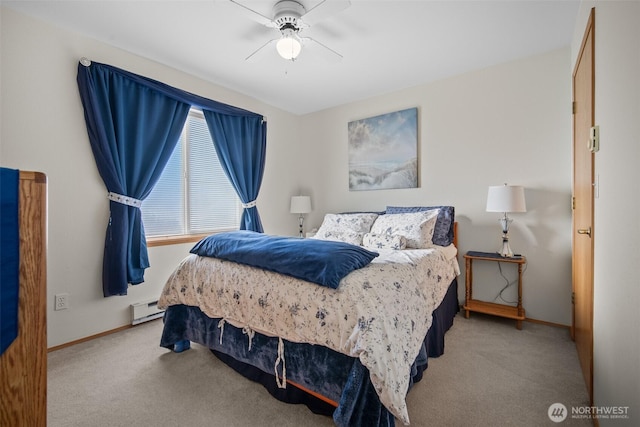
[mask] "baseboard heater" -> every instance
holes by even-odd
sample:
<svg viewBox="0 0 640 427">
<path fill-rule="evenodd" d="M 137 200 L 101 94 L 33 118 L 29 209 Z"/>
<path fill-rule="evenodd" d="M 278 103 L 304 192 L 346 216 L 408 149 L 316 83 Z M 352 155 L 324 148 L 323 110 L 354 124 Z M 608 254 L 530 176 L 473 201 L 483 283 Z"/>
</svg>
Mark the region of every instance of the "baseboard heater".
<svg viewBox="0 0 640 427">
<path fill-rule="evenodd" d="M 156 300 L 150 300 L 137 303 L 131 305 L 132 321 L 132 325 L 135 325 L 152 320 L 162 317 L 165 310 L 159 309 L 157 305 L 159 300 L 155 299 Z"/>
</svg>

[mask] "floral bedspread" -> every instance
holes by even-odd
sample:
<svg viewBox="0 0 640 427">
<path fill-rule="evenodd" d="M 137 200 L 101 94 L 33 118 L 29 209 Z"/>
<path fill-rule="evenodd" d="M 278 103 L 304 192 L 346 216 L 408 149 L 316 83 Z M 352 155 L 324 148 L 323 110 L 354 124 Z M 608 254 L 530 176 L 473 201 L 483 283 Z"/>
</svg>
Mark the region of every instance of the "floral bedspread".
<svg viewBox="0 0 640 427">
<path fill-rule="evenodd" d="M 369 371 L 371 379 L 383 405 L 405 424 L 410 424 L 405 400 L 409 383 L 410 368 L 418 353 L 422 342 L 431 324 L 432 314 L 444 297 L 448 286 L 459 272 L 455 247 L 403 250 L 379 250 L 380 255 L 368 265 L 347 275 L 336 290 L 287 276 L 253 267 L 213 258 L 190 255 L 182 261 L 167 281 L 157 305 L 161 308 L 178 304 L 197 306 L 209 317 L 220 318 L 249 332 L 249 341 L 252 331 L 292 341 L 321 345 L 359 359 Z"/>
</svg>

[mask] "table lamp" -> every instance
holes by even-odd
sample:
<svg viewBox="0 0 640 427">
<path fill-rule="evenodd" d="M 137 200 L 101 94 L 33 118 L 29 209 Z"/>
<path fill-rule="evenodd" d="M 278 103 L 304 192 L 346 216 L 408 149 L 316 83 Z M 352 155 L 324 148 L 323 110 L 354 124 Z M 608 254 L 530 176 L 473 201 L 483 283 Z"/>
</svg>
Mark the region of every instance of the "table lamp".
<svg viewBox="0 0 640 427">
<path fill-rule="evenodd" d="M 311 201 L 309 196 L 292 196 L 291 199 L 290 209 L 290 213 L 299 214 L 299 237 L 303 237 L 303 230 L 304 214 L 311 212 Z"/>
<path fill-rule="evenodd" d="M 508 233 L 510 224 L 513 220 L 506 214 L 513 212 L 526 212 L 526 206 L 524 194 L 524 188 L 521 186 L 511 186 L 506 184 L 499 186 L 490 186 L 488 192 L 486 210 L 488 212 L 503 212 L 503 217 L 499 219 L 502 229 L 502 246 L 498 253 L 504 257 L 513 257 L 514 254 L 509 245 Z"/>
</svg>

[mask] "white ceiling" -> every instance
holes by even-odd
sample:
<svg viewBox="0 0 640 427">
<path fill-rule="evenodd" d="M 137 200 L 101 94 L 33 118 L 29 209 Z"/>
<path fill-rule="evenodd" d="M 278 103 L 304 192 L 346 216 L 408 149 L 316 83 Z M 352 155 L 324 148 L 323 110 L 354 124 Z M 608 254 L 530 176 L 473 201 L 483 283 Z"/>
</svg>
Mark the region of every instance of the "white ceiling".
<svg viewBox="0 0 640 427">
<path fill-rule="evenodd" d="M 318 41 L 343 55 L 342 61 L 330 61 L 318 45 L 306 47 L 295 63 L 280 58 L 271 44 L 255 61 L 245 61 L 246 57 L 267 41 L 279 36 L 279 30 L 263 26 L 251 19 L 243 9 L 227 0 L 204 1 L 104 0 L 63 1 L 1 0 L 3 5 L 80 33 L 234 90 L 295 114 L 304 114 L 429 82 L 496 64 L 569 46 L 579 6 L 578 0 L 503 0 L 499 1 L 417 0 L 408 1 L 352 0 L 349 7 L 320 21 L 301 33 Z M 248 7 L 270 17 L 275 0 L 237 0 Z M 317 5 L 321 0 L 300 0 L 307 10 Z M 127 64 L 110 64 L 124 68 Z"/>
</svg>

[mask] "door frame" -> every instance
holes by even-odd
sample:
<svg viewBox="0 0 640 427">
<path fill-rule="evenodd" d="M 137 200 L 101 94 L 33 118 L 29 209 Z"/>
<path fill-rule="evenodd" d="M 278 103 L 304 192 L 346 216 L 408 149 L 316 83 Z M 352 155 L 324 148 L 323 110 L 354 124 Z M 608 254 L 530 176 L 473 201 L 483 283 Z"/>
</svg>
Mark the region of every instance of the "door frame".
<svg viewBox="0 0 640 427">
<path fill-rule="evenodd" d="M 577 123 L 576 116 L 576 110 L 586 107 L 590 108 L 589 126 L 595 126 L 595 8 L 591 8 L 572 78 L 573 100 L 572 175 L 572 248 L 572 314 L 571 337 L 575 341 L 590 401 L 593 405 L 593 301 L 594 251 L 595 247 L 594 238 L 594 199 L 595 155 L 591 152 L 589 163 L 585 169 L 590 168 L 589 182 L 576 182 L 576 147 L 584 146 L 586 150 L 586 140 L 578 141 L 578 135 L 584 135 L 585 129 L 577 127 L 585 123 Z M 576 294 L 576 290 L 585 289 L 576 285 L 576 273 L 583 263 L 582 259 L 578 259 L 576 248 L 578 238 L 585 239 L 578 234 L 583 232 L 588 225 L 589 233 L 590 250 L 586 255 L 589 259 L 588 283 L 584 284 L 590 290 Z M 590 99 L 580 99 L 581 105 L 576 102 L 576 75 L 582 60 L 587 42 L 591 53 L 590 63 L 585 66 L 591 66 L 590 73 L 591 79 L 586 84 L 590 85 Z M 590 209 L 590 224 L 577 224 L 576 219 L 576 185 L 586 185 L 590 188 L 586 202 L 578 200 L 578 206 Z M 581 342 L 586 334 L 576 334 L 576 307 L 580 310 L 585 309 L 587 313 L 578 313 L 578 316 L 586 316 L 586 332 L 587 342 Z"/>
</svg>

